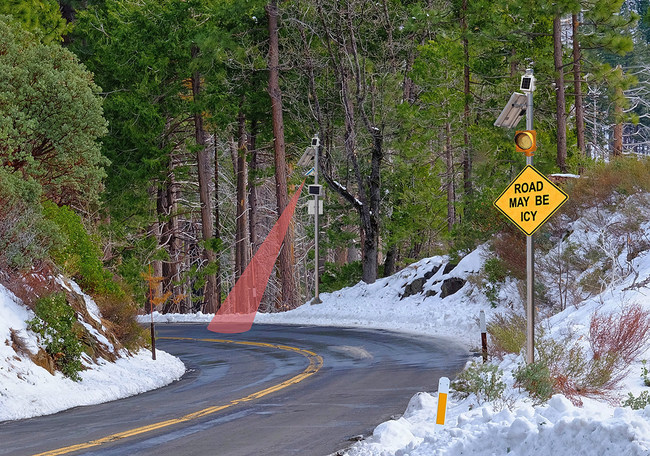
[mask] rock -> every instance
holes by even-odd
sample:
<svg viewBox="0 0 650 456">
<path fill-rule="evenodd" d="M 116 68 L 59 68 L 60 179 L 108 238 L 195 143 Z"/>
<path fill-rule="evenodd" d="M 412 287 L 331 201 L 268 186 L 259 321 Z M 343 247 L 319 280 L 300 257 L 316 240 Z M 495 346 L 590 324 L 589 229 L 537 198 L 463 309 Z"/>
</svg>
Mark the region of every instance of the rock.
<svg viewBox="0 0 650 456">
<path fill-rule="evenodd" d="M 444 269 L 443 271 L 443 275 L 447 274 L 453 270 L 457 265 L 457 263 L 449 263 L 447 264 L 446 264 Z"/>
<path fill-rule="evenodd" d="M 434 266 L 434 268 L 430 271 L 424 274 L 424 277 L 425 281 L 428 280 L 436 274 L 439 270 L 441 266 L 439 264 L 438 266 Z"/>
<path fill-rule="evenodd" d="M 30 356 L 31 360 L 37 365 L 47 370 L 50 374 L 54 375 L 55 371 L 55 367 L 54 362 L 52 358 L 45 350 L 41 348 L 35 355 Z"/>
<path fill-rule="evenodd" d="M 406 285 L 404 292 L 401 296 L 401 299 L 423 292 L 423 287 L 426 280 L 425 278 L 419 278 Z"/>
<path fill-rule="evenodd" d="M 400 298 L 401 299 L 417 294 L 422 293 L 423 289 L 425 283 L 438 272 L 441 266 L 439 265 L 433 267 L 433 269 L 425 273 L 423 277 L 415 279 L 411 283 L 407 283 L 404 287 L 404 291 Z M 428 293 L 427 296 L 431 296 Z"/>
<path fill-rule="evenodd" d="M 467 280 L 460 278 L 450 278 L 443 281 L 441 288 L 441 298 L 444 298 L 453 294 L 460 290 L 465 284 Z"/>
</svg>

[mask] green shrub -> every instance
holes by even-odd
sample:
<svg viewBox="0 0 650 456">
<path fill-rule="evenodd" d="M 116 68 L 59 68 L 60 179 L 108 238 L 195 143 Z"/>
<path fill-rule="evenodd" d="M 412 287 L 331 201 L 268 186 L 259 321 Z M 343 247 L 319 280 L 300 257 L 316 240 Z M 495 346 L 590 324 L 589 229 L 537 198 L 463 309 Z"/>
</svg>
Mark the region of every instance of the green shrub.
<svg viewBox="0 0 650 456">
<path fill-rule="evenodd" d="M 53 358 L 56 368 L 66 376 L 75 381 L 81 380 L 79 373 L 82 369 L 81 356 L 83 348 L 76 331 L 78 325 L 75 312 L 68 304 L 64 293 L 56 293 L 39 299 L 36 303 L 34 310 L 36 317 L 28 321 L 29 328 L 40 335 L 46 344 L 45 351 Z"/>
<path fill-rule="evenodd" d="M 628 393 L 628 398 L 622 402 L 623 407 L 628 406 L 635 410 L 645 409 L 644 408 L 650 405 L 650 393 L 647 391 L 642 391 L 638 397 L 635 397 L 632 393 Z"/>
<path fill-rule="evenodd" d="M 545 402 L 550 399 L 553 393 L 553 383 L 548 366 L 543 362 L 538 361 L 530 364 L 518 367 L 513 373 L 516 387 L 524 388 L 537 405 Z"/>
<path fill-rule="evenodd" d="M 487 259 L 484 263 L 483 269 L 486 276 L 486 279 L 490 282 L 504 282 L 508 275 L 508 271 L 505 265 L 502 260 L 496 257 L 492 257 Z"/>
<path fill-rule="evenodd" d="M 492 257 L 487 259 L 484 263 L 482 272 L 484 277 L 483 286 L 483 290 L 490 303 L 493 308 L 496 308 L 498 303 L 498 297 L 501 287 L 508 275 L 508 271 L 503 261 L 497 257 Z"/>
<path fill-rule="evenodd" d="M 117 284 L 113 282 L 111 273 L 105 269 L 101 260 L 101 253 L 98 240 L 91 237 L 86 230 L 79 215 L 66 206 L 59 207 L 47 201 L 44 205 L 44 215 L 56 225 L 64 237 L 64 241 L 59 245 L 51 249 L 49 253 L 56 264 L 63 268 L 66 273 L 74 278 L 84 290 L 91 293 L 108 294 L 119 296 L 124 296 L 123 292 Z"/>
<path fill-rule="evenodd" d="M 40 201 L 41 193 L 39 185 L 33 180 L 24 180 L 22 176 L 11 173 L 0 167 L 0 266 L 5 266 L 12 269 L 26 269 L 31 267 L 34 263 L 47 257 L 47 252 L 55 245 L 61 241 L 61 237 L 57 228 L 54 224 L 44 218 Z"/>
<path fill-rule="evenodd" d="M 650 387 L 650 375 L 649 377 L 650 372 L 647 366 L 647 362 L 646 360 L 642 360 L 642 371 L 641 376 L 645 385 Z"/>
<path fill-rule="evenodd" d="M 452 386 L 455 391 L 455 395 L 463 399 L 466 398 L 471 394 L 475 395 L 479 405 L 485 401 L 493 401 L 502 398 L 506 387 L 505 383 L 501 380 L 503 373 L 496 365 L 488 363 L 482 363 L 474 360 L 465 370 L 460 373 L 456 379 L 452 382 Z"/>
<path fill-rule="evenodd" d="M 518 369 L 515 373 L 515 378 L 520 386 L 527 390 L 533 399 L 539 402 L 543 402 L 553 394 L 559 393 L 564 395 L 576 405 L 582 405 L 581 397 L 596 397 L 614 402 L 615 391 L 624 374 L 620 360 L 616 353 L 609 353 L 605 356 L 597 357 L 589 357 L 583 347 L 569 336 L 561 340 L 543 339 L 536 341 L 536 361 L 531 365 Z M 549 382 L 553 393 L 548 392 Z"/>
<path fill-rule="evenodd" d="M 324 273 L 320 275 L 320 285 L 319 290 L 323 292 L 331 292 L 339 290 L 343 288 L 355 285 L 362 279 L 362 266 L 360 261 L 346 263 L 348 264 L 339 265 L 332 263 L 326 263 Z"/>
<path fill-rule="evenodd" d="M 487 325 L 487 331 L 490 337 L 491 346 L 489 351 L 494 355 L 501 357 L 505 354 L 509 353 L 514 354 L 519 354 L 524 347 L 526 342 L 526 321 L 525 317 L 514 312 L 514 310 L 504 314 L 496 314 Z"/>
</svg>

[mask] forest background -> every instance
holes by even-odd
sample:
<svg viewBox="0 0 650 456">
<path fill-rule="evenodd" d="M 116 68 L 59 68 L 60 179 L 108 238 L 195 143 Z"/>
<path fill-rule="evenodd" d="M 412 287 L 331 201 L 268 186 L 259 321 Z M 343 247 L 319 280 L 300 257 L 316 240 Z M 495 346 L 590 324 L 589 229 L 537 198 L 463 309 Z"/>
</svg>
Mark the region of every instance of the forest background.
<svg viewBox="0 0 650 456">
<path fill-rule="evenodd" d="M 535 121 L 538 143 L 534 164 L 541 172 L 585 174 L 647 155 L 650 136 L 648 43 L 650 36 L 649 0 L 484 1 L 240 0 L 5 0 L 0 6 L 0 268 L 5 283 L 29 270 L 64 272 L 104 303 L 102 312 L 126 301 L 133 310 L 158 308 L 164 312 L 216 311 L 312 165 L 300 168 L 296 163 L 318 134 L 319 175 L 326 185 L 318 257 L 325 259 L 321 288 L 326 291 L 388 275 L 418 259 L 446 252 L 457 258 L 500 232 L 502 243 L 515 251 L 521 236 L 493 207 L 491 203 L 524 166 L 525 158 L 514 150 L 512 132 L 492 125 L 527 68 L 536 72 Z M 314 294 L 314 229 L 303 197 L 261 304 L 264 311 L 292 309 Z"/>
</svg>

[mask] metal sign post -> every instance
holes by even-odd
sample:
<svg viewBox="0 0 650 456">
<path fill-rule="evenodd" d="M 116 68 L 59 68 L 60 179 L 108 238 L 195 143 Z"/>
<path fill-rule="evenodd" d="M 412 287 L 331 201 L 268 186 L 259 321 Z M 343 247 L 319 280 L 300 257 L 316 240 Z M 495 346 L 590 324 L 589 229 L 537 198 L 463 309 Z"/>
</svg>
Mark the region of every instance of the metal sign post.
<svg viewBox="0 0 650 456">
<path fill-rule="evenodd" d="M 532 234 L 527 236 L 527 295 L 526 315 L 527 319 L 526 344 L 526 363 L 531 365 L 534 361 L 534 323 L 535 319 L 534 304 L 534 239 Z M 533 130 L 533 101 L 534 79 L 532 75 L 532 70 L 530 70 L 531 83 L 527 94 L 526 129 Z M 533 154 L 527 154 L 526 159 L 526 165 L 533 166 Z"/>
<path fill-rule="evenodd" d="M 319 199 L 319 194 L 314 194 L 314 210 L 315 230 L 314 234 L 315 240 L 315 256 L 314 254 L 315 262 L 314 277 L 315 283 L 315 293 L 311 304 L 319 304 L 323 302 L 319 297 L 319 214 L 320 210 Z M 315 161 L 314 172 L 314 185 L 318 185 L 319 156 L 320 148 L 320 142 L 317 134 L 312 140 L 312 146 L 314 149 L 314 157 Z"/>
</svg>

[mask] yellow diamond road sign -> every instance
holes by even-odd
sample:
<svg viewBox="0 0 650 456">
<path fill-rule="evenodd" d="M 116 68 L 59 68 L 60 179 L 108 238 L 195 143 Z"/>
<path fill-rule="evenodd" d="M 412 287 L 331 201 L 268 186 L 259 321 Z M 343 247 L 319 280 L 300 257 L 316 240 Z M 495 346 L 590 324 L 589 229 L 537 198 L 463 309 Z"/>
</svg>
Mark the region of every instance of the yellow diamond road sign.
<svg viewBox="0 0 650 456">
<path fill-rule="evenodd" d="M 495 201 L 494 205 L 519 228 L 527 235 L 531 235 L 556 212 L 563 203 L 568 199 L 568 195 L 544 176 L 531 165 L 527 165 Z"/>
</svg>

